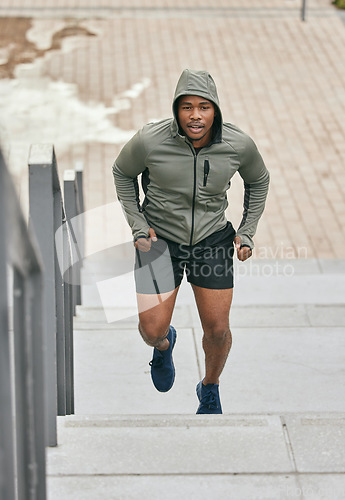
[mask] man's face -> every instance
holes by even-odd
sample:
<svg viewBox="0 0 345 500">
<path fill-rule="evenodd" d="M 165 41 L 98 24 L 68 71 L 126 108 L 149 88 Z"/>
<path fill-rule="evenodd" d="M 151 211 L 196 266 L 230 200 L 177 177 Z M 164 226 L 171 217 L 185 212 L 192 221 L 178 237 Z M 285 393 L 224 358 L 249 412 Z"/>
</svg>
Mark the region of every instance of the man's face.
<svg viewBox="0 0 345 500">
<path fill-rule="evenodd" d="M 210 101 L 202 97 L 191 95 L 180 97 L 178 104 L 178 118 L 180 126 L 184 133 L 193 144 L 193 146 L 197 148 L 206 146 L 210 141 L 212 137 L 212 127 L 216 113 L 214 104 Z"/>
</svg>

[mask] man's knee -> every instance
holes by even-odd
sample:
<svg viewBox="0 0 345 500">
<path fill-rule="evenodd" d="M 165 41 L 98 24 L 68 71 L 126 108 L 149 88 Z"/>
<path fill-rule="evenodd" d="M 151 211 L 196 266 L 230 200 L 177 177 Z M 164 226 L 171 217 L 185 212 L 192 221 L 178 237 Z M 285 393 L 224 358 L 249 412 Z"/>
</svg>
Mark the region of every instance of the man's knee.
<svg viewBox="0 0 345 500">
<path fill-rule="evenodd" d="M 152 347 L 159 347 L 168 335 L 169 330 L 169 326 L 167 327 L 164 325 L 154 324 L 145 326 L 140 322 L 138 326 L 139 331 L 143 339 L 146 343 Z"/>
<path fill-rule="evenodd" d="M 229 339 L 230 338 L 231 340 L 231 332 L 229 326 L 221 325 L 214 324 L 206 328 L 204 328 L 204 338 L 206 341 L 217 342 L 223 342 Z"/>
</svg>

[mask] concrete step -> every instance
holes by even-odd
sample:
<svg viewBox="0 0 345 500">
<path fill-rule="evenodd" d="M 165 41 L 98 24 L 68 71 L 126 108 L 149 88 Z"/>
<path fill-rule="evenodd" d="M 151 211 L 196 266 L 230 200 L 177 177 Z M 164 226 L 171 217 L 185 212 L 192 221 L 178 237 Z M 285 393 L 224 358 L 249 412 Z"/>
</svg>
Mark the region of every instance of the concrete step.
<svg viewBox="0 0 345 500">
<path fill-rule="evenodd" d="M 233 328 L 233 345 L 228 361 L 222 374 L 220 391 L 224 413 L 298 412 L 333 411 L 345 412 L 345 401 L 343 397 L 345 340 L 344 327 L 302 327 Z M 174 360 L 176 371 L 176 379 L 173 388 L 167 393 L 158 393 L 151 382 L 149 362 L 152 357 L 152 349 L 142 341 L 136 327 L 104 330 L 76 330 L 74 334 L 75 351 L 75 404 L 77 414 L 153 414 L 194 414 L 197 407 L 195 387 L 204 375 L 204 354 L 202 348 L 202 331 L 201 327 L 177 328 L 177 344 L 174 349 Z"/>
<path fill-rule="evenodd" d="M 135 415 L 82 416 L 59 417 L 58 422 L 59 447 L 48 449 L 47 463 L 49 498 L 53 500 L 82 498 L 86 500 L 93 498 L 121 499 L 150 498 L 156 499 L 203 498 L 257 499 L 298 498 L 298 487 L 310 485 L 311 480 L 320 487 L 322 474 L 328 474 L 329 488 L 333 487 L 339 491 L 345 486 L 345 452 L 342 443 L 345 437 L 345 414 L 272 414 L 203 416 L 199 415 Z M 64 497 L 64 488 L 69 493 Z M 335 495 L 327 498 L 342 498 Z"/>
<path fill-rule="evenodd" d="M 345 303 L 343 304 L 314 304 L 262 305 L 233 306 L 230 315 L 231 327 L 236 328 L 269 327 L 290 327 L 331 326 L 345 327 Z M 87 306 L 78 306 L 74 324 L 75 329 L 79 330 L 102 329 L 123 329 L 137 327 L 138 320 L 136 307 L 111 307 L 107 308 Z M 172 324 L 177 328 L 192 327 L 200 327 L 200 322 L 195 305 L 180 305 L 175 308 Z"/>
<path fill-rule="evenodd" d="M 321 305 L 345 305 L 345 260 L 320 261 L 304 259 L 296 260 L 265 260 L 257 259 L 240 263 L 235 261 L 235 281 L 233 307 L 266 306 Z M 94 275 L 85 268 L 83 275 L 83 304 L 87 306 L 104 307 L 110 318 L 114 318 L 113 313 L 116 308 L 122 308 L 124 317 L 136 314 L 136 298 L 133 271 L 128 267 L 122 265 L 115 267 L 114 263 L 109 263 L 107 273 L 99 273 L 96 268 Z M 194 305 L 194 297 L 190 286 L 184 278 L 180 288 L 177 299 L 177 305 Z M 102 267 L 107 269 L 107 262 L 101 262 Z M 118 313 L 114 320 L 123 319 Z"/>
</svg>

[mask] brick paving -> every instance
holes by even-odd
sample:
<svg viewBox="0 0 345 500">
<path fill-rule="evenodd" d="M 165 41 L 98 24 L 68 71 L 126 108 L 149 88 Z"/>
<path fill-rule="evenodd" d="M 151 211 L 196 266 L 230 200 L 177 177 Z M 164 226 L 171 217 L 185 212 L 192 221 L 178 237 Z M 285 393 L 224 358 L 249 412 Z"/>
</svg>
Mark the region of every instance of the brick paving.
<svg viewBox="0 0 345 500">
<path fill-rule="evenodd" d="M 115 9 L 145 9 L 149 8 L 162 9 L 170 8 L 175 9 L 207 8 L 207 10 L 221 8 L 226 9 L 230 8 L 235 9 L 254 9 L 256 10 L 264 8 L 289 9 L 301 7 L 301 0 L 259 0 L 240 0 L 215 0 L 210 7 L 209 0 L 189 0 L 187 5 L 185 0 L 99 0 L 96 7 L 94 0 L 2 0 L 2 9 L 10 13 L 12 9 L 29 9 L 33 12 L 40 9 L 90 9 L 97 11 L 103 8 L 110 10 Z M 308 9 L 329 7 L 330 2 L 327 0 L 307 0 L 307 5 Z"/>
<path fill-rule="evenodd" d="M 310 258 L 345 258 L 345 139 L 345 65 L 342 49 L 345 44 L 345 26 L 328 0 L 308 1 L 307 23 L 299 21 L 300 2 L 295 0 L 269 0 L 260 2 L 249 0 L 236 1 L 218 0 L 210 4 L 205 0 L 183 1 L 134 0 L 123 2 L 99 1 L 96 10 L 92 1 L 2 0 L 0 11 L 2 22 L 10 22 L 9 17 L 21 14 L 29 16 L 33 32 L 49 40 L 54 33 L 60 33 L 61 44 L 40 57 L 33 82 L 64 82 L 77 92 L 73 103 L 66 98 L 66 105 L 57 114 L 54 141 L 61 171 L 73 167 L 75 161 L 84 161 L 86 207 L 90 209 L 109 203 L 116 199 L 111 174 L 111 165 L 127 137 L 149 120 L 170 117 L 172 95 L 179 75 L 185 67 L 208 69 L 217 82 L 224 117 L 246 131 L 254 138 L 272 174 L 272 182 L 266 211 L 255 239 L 257 257 L 306 256 Z M 229 217 L 236 225 L 240 219 L 243 192 L 240 179 L 235 179 L 229 195 Z M 103 218 L 98 214 L 96 227 L 99 232 L 129 234 L 122 218 Z M 67 122 L 81 131 L 69 139 L 60 135 Z M 30 141 L 42 142 L 50 139 L 38 125 L 37 135 L 30 136 Z M 91 107 L 94 113 L 86 116 L 81 128 L 79 114 L 80 106 Z M 74 29 L 77 36 L 73 37 L 61 32 L 62 26 Z M 109 122 L 116 137 L 109 137 L 103 129 Z M 14 173 L 22 179 L 24 173 L 16 168 Z M 98 122 L 94 116 L 97 111 L 103 115 Z"/>
</svg>

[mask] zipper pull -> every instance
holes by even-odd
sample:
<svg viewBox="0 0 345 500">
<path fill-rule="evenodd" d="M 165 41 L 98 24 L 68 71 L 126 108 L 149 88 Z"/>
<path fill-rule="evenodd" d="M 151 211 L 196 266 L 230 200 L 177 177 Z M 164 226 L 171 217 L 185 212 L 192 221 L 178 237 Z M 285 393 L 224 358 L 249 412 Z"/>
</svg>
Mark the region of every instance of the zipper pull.
<svg viewBox="0 0 345 500">
<path fill-rule="evenodd" d="M 205 187 L 207 184 L 207 180 L 209 173 L 210 167 L 209 160 L 207 159 L 205 159 L 204 164 L 204 179 L 203 186 Z"/>
</svg>

